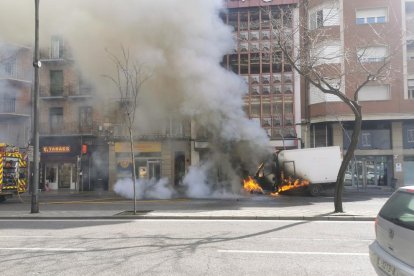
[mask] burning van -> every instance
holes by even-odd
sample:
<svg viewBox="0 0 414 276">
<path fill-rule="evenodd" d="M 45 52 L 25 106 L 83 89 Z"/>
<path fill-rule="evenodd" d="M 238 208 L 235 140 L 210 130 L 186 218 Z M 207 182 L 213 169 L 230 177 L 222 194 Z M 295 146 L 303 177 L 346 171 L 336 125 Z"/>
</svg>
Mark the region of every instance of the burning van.
<svg viewBox="0 0 414 276">
<path fill-rule="evenodd" d="M 267 160 L 259 165 L 255 175 L 244 179 L 244 189 L 250 192 L 263 193 L 281 193 L 292 190 L 305 189 L 313 196 L 319 195 L 321 191 L 329 186 L 333 186 L 336 181 L 337 177 L 342 161 L 342 156 L 339 146 L 328 147 L 286 150 L 280 151 L 277 155 L 273 155 Z"/>
</svg>

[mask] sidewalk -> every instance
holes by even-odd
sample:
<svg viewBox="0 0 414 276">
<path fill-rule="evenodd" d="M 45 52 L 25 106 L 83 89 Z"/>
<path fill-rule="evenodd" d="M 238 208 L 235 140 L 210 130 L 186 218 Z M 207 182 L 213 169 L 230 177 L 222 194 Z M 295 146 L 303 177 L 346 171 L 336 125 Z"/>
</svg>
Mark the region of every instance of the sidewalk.
<svg viewBox="0 0 414 276">
<path fill-rule="evenodd" d="M 72 193 L 52 192 L 42 192 L 39 196 L 39 213 L 31 214 L 30 209 L 31 196 L 27 194 L 21 196 L 22 202 L 17 198 L 10 199 L 0 205 L 0 219 L 144 219 L 231 219 L 254 220 L 336 220 L 359 221 L 373 221 L 380 209 L 390 195 L 392 191 L 350 191 L 344 193 L 343 202 L 344 213 L 334 213 L 333 196 L 314 197 L 302 196 L 289 196 L 281 195 L 274 197 L 258 195 L 249 195 L 218 199 L 188 199 L 182 198 L 163 200 L 136 200 L 136 214 L 133 213 L 134 205 L 133 200 L 124 199 L 115 194 L 108 192 Z"/>
</svg>

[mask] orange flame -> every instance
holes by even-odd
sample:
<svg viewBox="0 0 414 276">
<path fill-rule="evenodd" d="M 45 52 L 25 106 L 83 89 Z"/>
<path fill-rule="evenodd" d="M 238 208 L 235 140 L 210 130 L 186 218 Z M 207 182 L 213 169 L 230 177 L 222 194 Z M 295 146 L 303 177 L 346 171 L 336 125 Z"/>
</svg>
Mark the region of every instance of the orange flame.
<svg viewBox="0 0 414 276">
<path fill-rule="evenodd" d="M 282 183 L 283 184 L 279 186 L 277 193 L 279 193 L 295 189 L 302 187 L 306 187 L 309 185 L 309 181 L 308 180 L 298 179 L 293 179 L 289 177 L 288 179 L 283 179 Z"/>
<path fill-rule="evenodd" d="M 263 189 L 260 186 L 252 177 L 248 176 L 248 178 L 243 180 L 244 184 L 243 186 L 244 190 L 245 190 L 251 193 L 254 192 L 259 193 L 263 193 Z"/>
</svg>

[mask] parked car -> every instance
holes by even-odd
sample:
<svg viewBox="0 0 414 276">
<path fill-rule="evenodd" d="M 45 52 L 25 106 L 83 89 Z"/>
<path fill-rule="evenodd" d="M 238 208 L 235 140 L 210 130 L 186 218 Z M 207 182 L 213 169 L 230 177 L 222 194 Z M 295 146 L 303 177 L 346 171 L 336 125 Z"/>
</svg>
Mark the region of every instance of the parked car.
<svg viewBox="0 0 414 276">
<path fill-rule="evenodd" d="M 381 209 L 376 219 L 375 224 L 376 240 L 369 246 L 370 260 L 378 275 L 394 276 L 401 275 L 414 275 L 414 186 L 407 186 L 398 189 L 388 200 Z"/>
</svg>

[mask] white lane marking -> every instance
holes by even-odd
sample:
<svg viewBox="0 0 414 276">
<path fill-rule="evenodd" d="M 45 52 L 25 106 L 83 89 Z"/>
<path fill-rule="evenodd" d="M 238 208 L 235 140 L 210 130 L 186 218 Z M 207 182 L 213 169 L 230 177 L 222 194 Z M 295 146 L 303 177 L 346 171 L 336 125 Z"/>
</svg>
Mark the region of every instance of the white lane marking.
<svg viewBox="0 0 414 276">
<path fill-rule="evenodd" d="M 300 255 L 321 255 L 342 256 L 366 256 L 370 255 L 368 253 L 364 253 L 340 252 L 305 252 L 297 251 L 299 252 L 291 251 L 264 251 L 244 250 L 218 250 L 218 252 L 223 253 L 231 253 L 252 254 L 279 254 Z"/>
<path fill-rule="evenodd" d="M 373 239 L 349 239 L 345 238 L 341 239 L 335 238 L 337 239 L 321 238 L 295 238 L 283 237 L 280 237 L 276 238 L 270 238 L 273 240 L 289 240 L 308 241 L 340 241 L 338 242 L 345 241 L 357 241 L 366 242 L 370 242 L 374 241 L 374 237 Z"/>
<path fill-rule="evenodd" d="M 53 236 L 32 236 L 20 235 L 18 236 L 14 235 L 16 236 L 6 235 L 0 235 L 0 239 L 5 238 L 53 238 Z M 59 237 L 61 237 L 60 235 Z"/>
<path fill-rule="evenodd" d="M 88 249 L 82 248 L 42 248 L 36 247 L 38 248 L 13 247 L 9 247 L 11 248 L 0 248 L 0 252 L 1 250 L 18 251 L 51 251 L 56 252 L 60 251 L 65 252 L 65 251 L 70 252 L 85 251 Z"/>
</svg>

